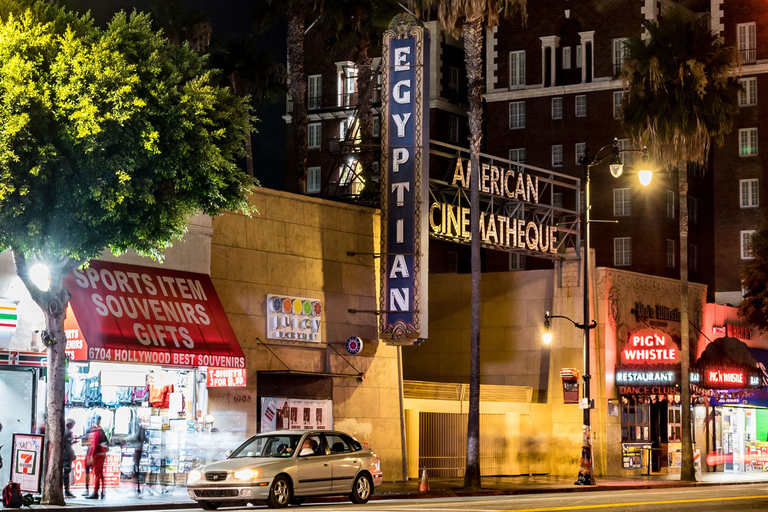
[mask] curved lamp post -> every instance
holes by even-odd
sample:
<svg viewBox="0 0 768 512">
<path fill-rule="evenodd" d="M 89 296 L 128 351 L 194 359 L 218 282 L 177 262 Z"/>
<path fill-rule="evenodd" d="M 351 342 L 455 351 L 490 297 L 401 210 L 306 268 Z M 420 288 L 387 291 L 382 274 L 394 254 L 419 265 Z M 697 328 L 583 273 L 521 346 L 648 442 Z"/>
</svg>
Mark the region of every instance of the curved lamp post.
<svg viewBox="0 0 768 512">
<path fill-rule="evenodd" d="M 583 255 L 583 281 L 584 285 L 583 302 L 583 323 L 578 323 L 567 317 L 545 313 L 545 324 L 544 343 L 551 343 L 551 332 L 547 338 L 551 318 L 563 318 L 568 320 L 576 327 L 583 330 L 583 402 L 587 402 L 583 414 L 583 441 L 579 472 L 575 485 L 594 485 L 591 425 L 590 416 L 593 403 L 590 397 L 590 373 L 589 330 L 596 328 L 596 320 L 590 319 L 589 294 L 590 287 L 589 268 L 589 257 L 591 241 L 590 232 L 590 213 L 591 207 L 590 184 L 590 169 L 609 159 L 609 169 L 612 176 L 617 179 L 622 175 L 624 168 L 620 153 L 643 153 L 641 163 L 643 167 L 647 167 L 647 148 L 637 149 L 621 150 L 618 145 L 618 139 L 614 138 L 612 142 L 601 147 L 594 156 L 590 156 L 588 146 L 579 162 L 585 167 L 585 200 L 586 206 L 584 214 L 585 244 Z M 639 169 L 638 176 L 641 184 L 647 186 L 652 181 L 652 171 L 645 169 Z M 610 152 L 606 151 L 610 147 Z"/>
</svg>

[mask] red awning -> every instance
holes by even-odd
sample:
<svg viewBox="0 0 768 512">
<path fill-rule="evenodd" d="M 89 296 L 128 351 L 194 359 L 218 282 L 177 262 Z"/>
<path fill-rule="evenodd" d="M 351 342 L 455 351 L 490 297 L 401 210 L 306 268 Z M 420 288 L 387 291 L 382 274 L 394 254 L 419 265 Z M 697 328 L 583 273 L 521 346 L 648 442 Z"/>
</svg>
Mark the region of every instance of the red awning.
<svg viewBox="0 0 768 512">
<path fill-rule="evenodd" d="M 122 264 L 93 260 L 88 269 L 71 271 L 63 281 L 72 295 L 65 323 L 67 334 L 67 352 L 71 360 L 125 362 L 192 367 L 205 366 L 228 368 L 245 368 L 244 356 L 211 281 L 208 275 L 165 269 Z"/>
</svg>

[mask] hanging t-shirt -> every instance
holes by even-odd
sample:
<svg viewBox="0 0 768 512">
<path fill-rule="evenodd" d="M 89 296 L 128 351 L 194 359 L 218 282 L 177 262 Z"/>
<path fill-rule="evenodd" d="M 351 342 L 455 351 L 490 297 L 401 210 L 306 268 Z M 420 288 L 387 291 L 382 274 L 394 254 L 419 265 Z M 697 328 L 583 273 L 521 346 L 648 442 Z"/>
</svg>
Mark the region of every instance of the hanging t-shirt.
<svg viewBox="0 0 768 512">
<path fill-rule="evenodd" d="M 103 405 L 113 407 L 118 405 L 119 401 L 118 396 L 119 388 L 116 386 L 101 386 L 101 401 Z"/>
<path fill-rule="evenodd" d="M 169 403 L 168 407 L 170 413 L 182 414 L 184 411 L 184 400 L 183 393 L 179 392 L 174 392 L 169 394 Z"/>
<path fill-rule="evenodd" d="M 117 399 L 119 404 L 126 405 L 133 403 L 133 388 L 126 386 L 118 386 Z"/>
<path fill-rule="evenodd" d="M 147 401 L 149 394 L 149 385 L 137 387 L 132 388 L 133 392 L 133 398 L 132 400 L 134 404 L 139 404 Z"/>
<path fill-rule="evenodd" d="M 132 432 L 134 428 L 135 417 L 135 413 L 133 409 L 129 407 L 118 407 L 115 412 L 114 434 L 117 436 L 129 436 Z"/>
<path fill-rule="evenodd" d="M 169 396 L 174 390 L 174 385 L 166 385 L 161 387 L 150 386 L 149 401 L 154 407 L 165 408 L 169 408 Z"/>
<path fill-rule="evenodd" d="M 85 405 L 88 407 L 101 405 L 101 388 L 99 382 L 99 375 L 95 376 L 86 378 L 85 391 Z"/>
<path fill-rule="evenodd" d="M 70 384 L 69 403 L 74 404 L 82 404 L 85 402 L 86 384 L 86 378 L 79 376 L 72 376 L 70 379 Z"/>
</svg>

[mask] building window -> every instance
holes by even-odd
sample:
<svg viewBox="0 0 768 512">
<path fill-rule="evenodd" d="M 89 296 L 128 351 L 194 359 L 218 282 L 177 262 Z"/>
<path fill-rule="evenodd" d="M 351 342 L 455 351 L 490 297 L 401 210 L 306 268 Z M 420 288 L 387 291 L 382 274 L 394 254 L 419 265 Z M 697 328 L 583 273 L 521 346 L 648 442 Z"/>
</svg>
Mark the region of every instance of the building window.
<svg viewBox="0 0 768 512">
<path fill-rule="evenodd" d="M 751 239 L 752 235 L 756 232 L 753 230 L 744 230 L 740 232 L 740 247 L 741 259 L 744 260 L 753 259 Z"/>
<path fill-rule="evenodd" d="M 740 188 L 741 192 L 740 197 L 740 208 L 751 208 L 759 206 L 758 187 L 758 179 L 748 179 L 746 180 L 740 180 Z"/>
<path fill-rule="evenodd" d="M 510 129 L 514 129 L 525 128 L 525 102 L 511 102 L 509 105 Z"/>
<path fill-rule="evenodd" d="M 321 123 L 311 123 L 307 126 L 308 146 L 309 149 L 313 149 L 320 148 L 321 144 Z"/>
<path fill-rule="evenodd" d="M 583 143 L 576 143 L 575 146 L 575 161 L 576 165 L 581 165 L 582 163 L 581 159 L 584 155 L 586 151 L 587 144 L 582 142 Z"/>
<path fill-rule="evenodd" d="M 613 119 L 617 120 L 621 119 L 622 107 L 622 103 L 624 95 L 624 91 L 615 91 L 613 94 Z"/>
<path fill-rule="evenodd" d="M 565 69 L 571 69 L 571 47 L 563 47 L 562 50 L 562 68 Z"/>
<path fill-rule="evenodd" d="M 624 165 L 627 166 L 631 166 L 633 162 L 633 158 L 632 147 L 630 139 L 618 139 L 618 147 L 620 151 L 620 156 Z"/>
<path fill-rule="evenodd" d="M 583 53 L 582 49 L 582 45 L 577 45 L 576 48 L 576 68 L 581 68 L 582 66 L 582 57 Z"/>
<path fill-rule="evenodd" d="M 556 208 L 563 208 L 563 193 L 559 192 L 554 192 L 552 195 L 552 206 Z"/>
<path fill-rule="evenodd" d="M 449 80 L 448 87 L 450 91 L 459 91 L 459 81 L 460 71 L 458 67 L 449 66 Z"/>
<path fill-rule="evenodd" d="M 563 164 L 563 145 L 552 145 L 552 167 L 561 167 Z"/>
<path fill-rule="evenodd" d="M 582 213 L 586 211 L 586 192 L 580 190 L 579 195 L 579 212 Z"/>
<path fill-rule="evenodd" d="M 698 271 L 698 249 L 697 245 L 689 245 L 689 252 L 688 256 L 689 260 L 689 269 L 694 272 Z"/>
<path fill-rule="evenodd" d="M 322 75 L 312 75 L 308 76 L 308 101 L 307 106 L 308 110 L 313 110 L 320 109 L 322 104 Z"/>
<path fill-rule="evenodd" d="M 740 156 L 752 156 L 758 154 L 757 128 L 739 129 L 740 151 Z"/>
<path fill-rule="evenodd" d="M 509 160 L 513 162 L 525 163 L 526 159 L 526 148 L 515 148 L 509 150 Z M 509 169 L 520 172 L 523 168 L 517 165 L 511 164 Z"/>
<path fill-rule="evenodd" d="M 451 115 L 449 117 L 449 141 L 455 143 L 459 141 L 459 117 Z"/>
<path fill-rule="evenodd" d="M 525 262 L 526 260 L 525 255 L 517 253 L 509 253 L 509 270 L 512 271 L 525 270 L 526 267 Z"/>
<path fill-rule="evenodd" d="M 675 219 L 675 192 L 668 190 L 666 192 L 666 210 L 667 218 L 671 219 Z"/>
<path fill-rule="evenodd" d="M 743 89 L 739 93 L 739 104 L 741 107 L 757 105 L 757 79 L 754 77 L 750 78 L 746 78 L 739 81 Z"/>
<path fill-rule="evenodd" d="M 668 442 L 680 442 L 681 440 L 682 425 L 681 414 L 681 405 L 668 404 L 668 419 L 667 423 L 668 427 Z"/>
<path fill-rule="evenodd" d="M 448 251 L 447 253 L 448 259 L 447 257 L 448 263 L 448 272 L 454 273 L 458 273 L 458 253 L 453 251 Z"/>
<path fill-rule="evenodd" d="M 622 188 L 620 189 L 614 189 L 614 216 L 631 216 L 631 188 Z"/>
<path fill-rule="evenodd" d="M 338 105 L 347 107 L 355 104 L 357 100 L 356 96 L 357 88 L 357 69 L 353 63 L 349 62 L 337 62 L 338 78 L 337 88 L 339 92 Z"/>
<path fill-rule="evenodd" d="M 627 38 L 622 38 L 618 39 L 613 39 L 613 62 L 614 76 L 618 76 L 620 74 L 623 63 L 626 54 L 626 50 Z"/>
<path fill-rule="evenodd" d="M 371 135 L 374 137 L 379 137 L 380 135 L 380 117 L 375 115 L 372 119 L 372 124 Z"/>
<path fill-rule="evenodd" d="M 738 49 L 740 52 L 742 64 L 754 64 L 756 61 L 756 26 L 754 22 L 750 23 L 740 24 L 737 25 L 737 41 Z"/>
<path fill-rule="evenodd" d="M 675 240 L 666 239 L 667 257 L 667 268 L 675 268 Z"/>
<path fill-rule="evenodd" d="M 510 80 L 509 84 L 510 88 L 524 86 L 525 84 L 525 50 L 515 51 L 509 53 L 510 76 Z"/>
<path fill-rule="evenodd" d="M 622 404 L 622 420 L 621 425 L 623 442 L 635 442 L 650 441 L 650 404 L 632 403 Z"/>
<path fill-rule="evenodd" d="M 689 221 L 690 224 L 695 226 L 698 225 L 698 198 L 689 196 L 688 199 Z"/>
<path fill-rule="evenodd" d="M 563 117 L 563 102 L 562 97 L 556 97 L 552 99 L 551 106 L 552 118 L 553 120 L 562 119 Z"/>
<path fill-rule="evenodd" d="M 307 168 L 306 193 L 309 194 L 314 194 L 320 192 L 321 184 L 321 167 L 317 166 Z"/>
<path fill-rule="evenodd" d="M 577 95 L 575 98 L 575 117 L 585 117 L 586 115 L 587 104 L 586 103 L 586 95 Z"/>
<path fill-rule="evenodd" d="M 614 238 L 614 266 L 630 266 L 632 262 L 631 239 L 630 237 L 626 237 L 622 238 Z"/>
</svg>

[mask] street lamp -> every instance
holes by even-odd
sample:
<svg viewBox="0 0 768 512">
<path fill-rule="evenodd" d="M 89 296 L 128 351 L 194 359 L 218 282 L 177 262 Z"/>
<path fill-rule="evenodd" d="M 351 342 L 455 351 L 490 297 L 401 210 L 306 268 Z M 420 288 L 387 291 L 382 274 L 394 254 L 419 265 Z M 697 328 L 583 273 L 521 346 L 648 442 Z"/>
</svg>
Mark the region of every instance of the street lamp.
<svg viewBox="0 0 768 512">
<path fill-rule="evenodd" d="M 585 244 L 583 255 L 583 283 L 584 287 L 583 298 L 583 323 L 579 324 L 567 317 L 559 317 L 569 320 L 578 328 L 583 329 L 583 356 L 584 360 L 583 387 L 583 397 L 586 404 L 583 414 L 583 441 L 581 459 L 578 477 L 574 485 L 594 485 L 592 447 L 591 423 L 590 419 L 592 404 L 590 397 L 590 377 L 589 330 L 596 326 L 595 320 L 590 320 L 589 293 L 590 288 L 589 269 L 589 255 L 591 242 L 590 233 L 590 213 L 591 207 L 590 184 L 590 170 L 610 157 L 609 170 L 614 178 L 620 177 L 625 169 L 621 156 L 622 152 L 643 154 L 641 161 L 643 167 L 647 167 L 647 148 L 639 149 L 620 150 L 618 139 L 614 138 L 612 142 L 601 147 L 594 156 L 590 156 L 587 146 L 579 162 L 585 167 L 585 210 L 584 214 Z M 639 174 L 640 182 L 644 185 L 648 185 L 652 177 L 652 172 L 646 169 L 641 169 Z M 556 318 L 547 312 L 545 316 L 545 331 L 550 318 Z M 607 148 L 611 148 L 610 153 L 606 152 Z"/>
</svg>

